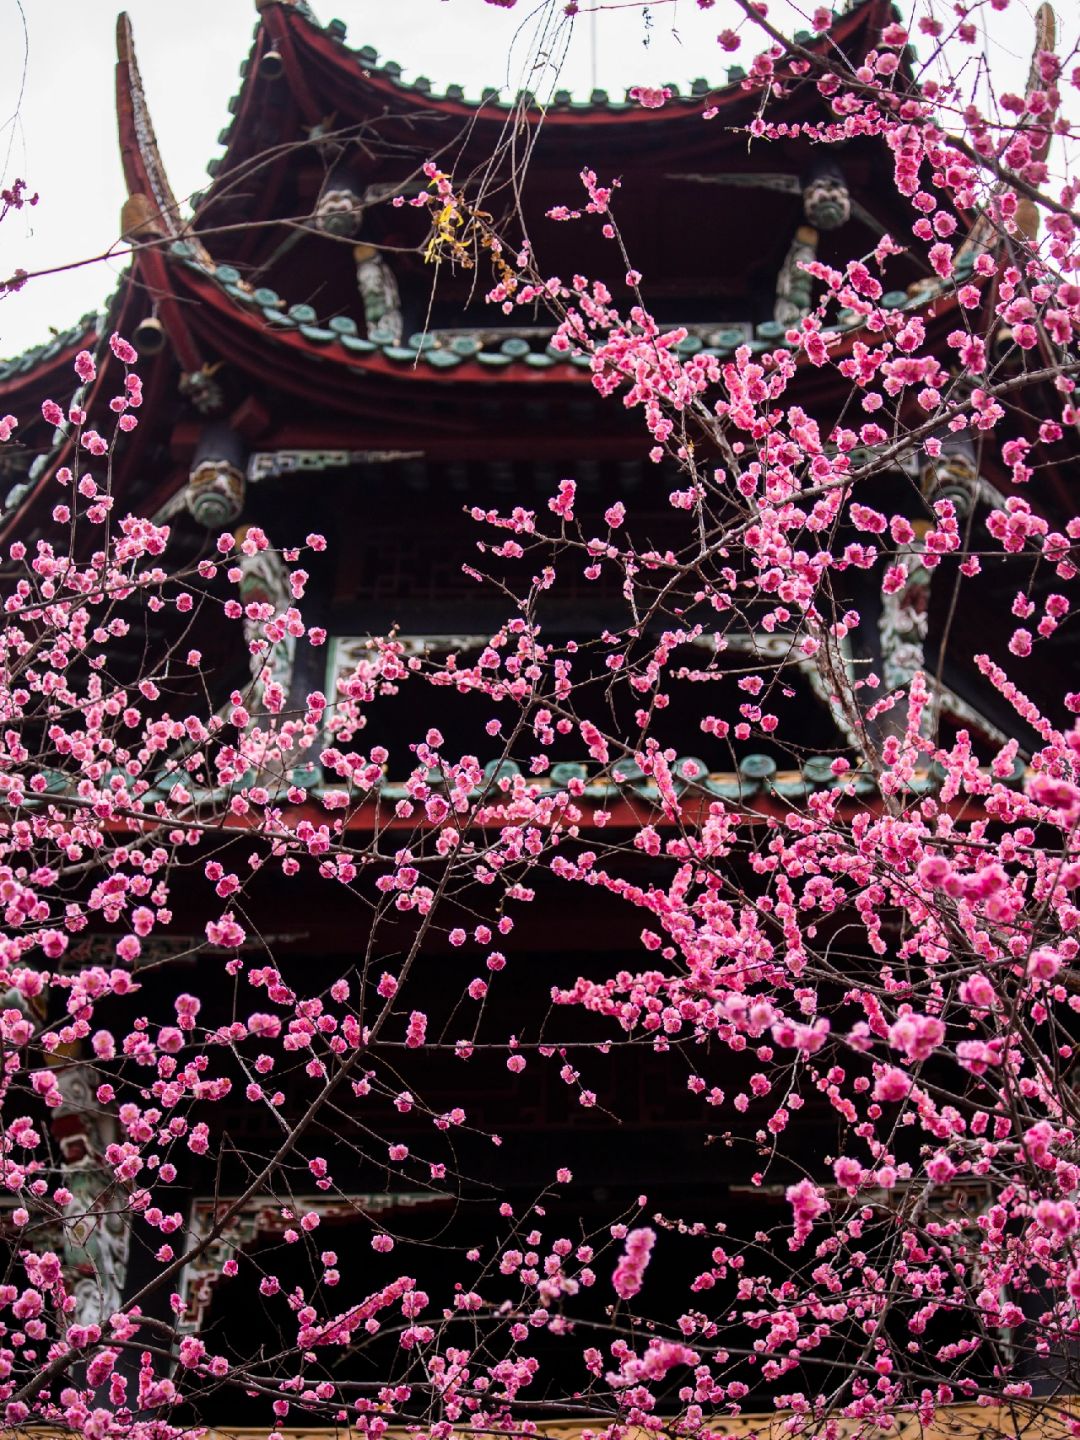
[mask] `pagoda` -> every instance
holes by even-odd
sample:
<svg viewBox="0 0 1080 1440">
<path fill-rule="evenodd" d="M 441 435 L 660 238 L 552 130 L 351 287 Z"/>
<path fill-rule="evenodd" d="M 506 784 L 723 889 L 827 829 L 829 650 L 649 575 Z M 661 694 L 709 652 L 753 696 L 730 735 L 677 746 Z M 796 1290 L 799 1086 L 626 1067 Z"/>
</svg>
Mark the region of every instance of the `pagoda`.
<svg viewBox="0 0 1080 1440">
<path fill-rule="evenodd" d="M 71 440 L 34 419 L 47 396 L 100 414 L 117 380 L 106 340 L 117 330 L 138 348 L 146 418 L 118 450 L 111 479 L 115 506 L 169 524 L 176 557 L 197 558 L 221 530 L 257 525 L 282 546 L 322 531 L 332 543 L 312 565 L 304 618 L 328 632 L 323 651 L 282 643 L 272 662 L 293 703 L 314 689 L 333 699 L 378 637 L 393 633 L 404 657 L 475 655 L 504 620 L 499 597 L 467 574 L 478 531 L 468 511 L 541 505 L 572 475 L 584 506 L 599 511 L 620 500 L 659 550 L 676 531 L 671 463 L 652 464 L 639 417 L 597 391 L 590 354 L 554 346 L 551 316 L 485 304 L 484 255 L 471 266 L 431 258 L 427 161 L 466 186 L 495 231 L 529 244 L 547 273 L 599 275 L 617 290 L 610 246 L 586 226 L 561 223 L 551 212 L 579 203 L 581 169 L 617 178 L 619 230 L 657 320 L 684 330 L 679 356 L 768 355 L 816 301 L 806 260 L 838 267 L 911 230 L 911 209 L 891 184 L 892 156 L 879 138 L 811 145 L 800 128 L 830 118 L 814 84 L 787 83 L 769 113 L 790 137 L 748 147 L 746 130 L 761 100 L 736 67 L 720 88 L 699 80 L 655 111 L 614 96 L 440 93 L 367 48 L 350 49 L 342 22 L 321 25 L 303 0 L 256 0 L 257 25 L 207 188 L 186 208 L 175 199 L 156 141 L 127 17 L 117 22 L 117 117 L 127 195 L 121 226 L 132 260 L 106 310 L 0 367 L 0 409 L 20 416 L 19 447 L 4 452 L 0 543 L 43 535 Z M 640 925 L 611 899 L 551 882 L 503 947 L 515 979 L 491 1033 L 553 1042 L 597 1087 L 596 1105 L 582 1109 L 555 1061 L 508 1074 L 503 1051 L 461 1066 L 451 1025 L 417 1081 L 429 1110 L 465 1104 L 478 1130 L 460 1140 L 461 1191 L 399 1183 L 340 1114 L 338 1144 L 354 1189 L 348 1202 L 305 1194 L 344 1249 L 357 1214 L 429 1245 L 415 1272 L 432 1293 L 491 1225 L 485 1201 L 494 1183 L 524 1213 L 548 1184 L 551 1154 L 573 1170 L 573 1186 L 544 1200 L 550 1214 L 603 1221 L 647 1191 L 650 1209 L 751 1230 L 763 1199 L 748 1185 L 760 1106 L 752 1102 L 738 1130 L 711 1136 L 685 1078 L 644 1044 L 589 1061 L 604 1032 L 581 1017 L 550 1013 L 550 990 L 634 950 Z M 933 674 L 943 730 L 968 729 L 987 754 L 1016 735 L 1018 781 L 1034 741 L 969 660 L 978 648 L 1004 662 L 1015 572 L 990 565 L 957 611 L 950 586 L 921 568 L 889 604 L 868 577 L 849 594 L 862 617 L 849 652 L 899 686 L 918 668 Z M 689 695 L 665 726 L 684 786 L 776 816 L 829 778 L 832 757 L 852 744 L 847 722 L 810 666 L 790 671 L 799 711 L 799 755 L 763 735 L 709 752 Z M 280 1205 L 255 1195 L 181 1278 L 185 1326 L 225 1335 L 238 1356 L 273 1344 L 273 1317 L 239 1308 L 216 1278 L 227 1255 L 273 1253 L 282 1274 Z M 975 526 L 1013 490 L 995 444 L 980 451 L 952 442 L 937 465 L 910 462 L 876 479 L 882 508 L 905 506 L 924 530 L 941 495 Z M 354 921 L 301 876 L 287 896 L 265 886 L 262 937 L 282 969 L 333 977 L 362 944 Z M 973 274 L 979 222 L 961 215 L 973 237 L 954 279 L 940 280 L 909 250 L 890 259 L 885 307 L 921 318 L 939 354 L 958 319 L 957 285 Z M 239 1100 L 230 1114 L 235 1158 L 176 1196 L 191 1237 L 209 1236 L 228 1196 L 242 1193 L 248 1160 L 276 1143 L 272 1117 Z M 568 752 L 540 785 L 585 781 L 585 807 L 604 812 L 608 835 L 640 825 L 656 791 L 628 766 L 616 781 Z M 417 738 L 437 722 L 450 748 L 476 745 L 485 707 L 447 706 L 445 715 L 404 692 L 374 714 L 365 744 Z M 205 916 L 194 899 L 148 967 L 137 1013 L 168 1014 L 183 964 L 197 965 Z M 584 579 L 561 583 L 544 615 L 547 633 L 571 639 L 616 624 L 620 596 Z M 101 1230 L 95 1255 L 66 1257 L 95 1275 L 106 1262 L 117 1299 L 139 1293 L 156 1272 L 149 1244 Z M 855 66 L 893 17 L 889 0 L 863 0 L 837 16 L 826 43 Z M 90 1174 L 108 1138 L 78 1093 L 54 1121 L 67 1164 Z M 835 368 L 801 364 L 789 397 L 830 429 L 848 400 Z M 432 935 L 428 1009 L 452 1015 L 471 963 Z M 238 627 L 200 636 L 223 697 L 252 678 Z M 1047 465 L 1025 493 L 1055 529 L 1072 510 L 1067 473 Z M 290 604 L 285 568 L 265 555 L 245 559 L 245 596 Z M 1053 640 L 1027 670 L 1033 696 L 1052 695 L 1076 657 Z M 356 831 L 393 825 L 402 777 L 390 763 L 377 803 L 349 819 Z M 324 778 L 314 755 L 295 772 L 294 813 L 319 817 Z M 835 1119 L 825 1104 L 804 1114 L 795 1154 L 821 1155 Z M 828 321 L 833 357 L 866 339 L 861 316 L 840 311 Z M 242 1390 L 214 1396 L 212 1424 L 243 1425 L 249 1412 Z M 730 656 L 773 655 L 781 636 L 729 634 Z M 98 357 L 98 380 L 71 395 L 72 359 L 84 348 Z M 82 938 L 72 963 L 112 952 L 105 931 Z M 674 1307 L 692 1278 L 675 1268 L 656 1281 Z M 492 742 L 487 774 L 495 782 L 519 772 Z M 1002 364 L 1034 364 L 1000 334 Z M 634 874 L 645 884 L 654 872 L 643 855 Z"/>
</svg>

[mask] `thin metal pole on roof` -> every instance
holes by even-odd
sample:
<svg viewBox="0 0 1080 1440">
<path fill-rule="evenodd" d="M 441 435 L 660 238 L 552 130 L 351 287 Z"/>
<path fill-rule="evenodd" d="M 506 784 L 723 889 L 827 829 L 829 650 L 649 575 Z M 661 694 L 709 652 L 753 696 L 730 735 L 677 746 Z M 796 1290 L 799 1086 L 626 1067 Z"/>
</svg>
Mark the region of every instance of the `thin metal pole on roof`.
<svg viewBox="0 0 1080 1440">
<path fill-rule="evenodd" d="M 598 87 L 598 43 L 597 8 L 594 4 L 590 11 L 591 74 L 591 88 L 594 92 Z"/>
</svg>

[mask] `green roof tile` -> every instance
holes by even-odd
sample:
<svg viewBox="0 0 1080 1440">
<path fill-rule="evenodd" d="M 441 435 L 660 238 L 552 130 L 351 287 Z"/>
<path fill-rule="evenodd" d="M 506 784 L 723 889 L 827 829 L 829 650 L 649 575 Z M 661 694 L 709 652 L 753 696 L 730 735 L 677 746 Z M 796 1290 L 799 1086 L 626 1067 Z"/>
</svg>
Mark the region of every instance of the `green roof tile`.
<svg viewBox="0 0 1080 1440">
<path fill-rule="evenodd" d="M 588 773 L 588 768 L 585 764 L 577 762 L 559 762 L 552 766 L 550 773 L 550 779 L 553 786 L 557 787 L 564 787 L 572 780 L 586 780 Z"/>
<path fill-rule="evenodd" d="M 833 762 L 830 756 L 812 756 L 807 759 L 802 767 L 802 774 L 807 782 L 819 787 L 836 784 L 836 777 L 831 767 Z"/>
<path fill-rule="evenodd" d="M 358 354 L 370 354 L 380 349 L 374 342 L 360 336 L 342 333 L 338 337 L 340 343 L 347 351 Z"/>
<path fill-rule="evenodd" d="M 738 767 L 740 775 L 755 780 L 769 780 L 776 772 L 777 768 L 776 761 L 767 755 L 753 754 L 744 757 L 739 763 Z"/>
</svg>

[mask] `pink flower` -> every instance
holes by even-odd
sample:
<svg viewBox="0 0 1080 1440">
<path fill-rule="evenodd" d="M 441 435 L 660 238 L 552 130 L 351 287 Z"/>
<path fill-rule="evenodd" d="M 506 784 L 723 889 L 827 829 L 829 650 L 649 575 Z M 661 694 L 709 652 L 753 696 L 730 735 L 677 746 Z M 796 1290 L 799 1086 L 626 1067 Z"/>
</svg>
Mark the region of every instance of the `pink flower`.
<svg viewBox="0 0 1080 1440">
<path fill-rule="evenodd" d="M 897 1102 L 903 1100 L 911 1090 L 911 1082 L 908 1076 L 895 1067 L 888 1066 L 880 1068 L 874 1087 L 873 1094 L 876 1101 Z"/>
<path fill-rule="evenodd" d="M 808 1236 L 815 1221 L 829 1210 L 829 1203 L 820 1189 L 808 1178 L 786 1188 L 786 1197 L 793 1210 L 794 1233 L 788 1243 L 790 1249 L 798 1249 Z"/>
<path fill-rule="evenodd" d="M 643 108 L 654 109 L 663 108 L 672 93 L 669 87 L 662 87 L 634 86 L 628 92 L 629 98 L 637 101 Z"/>
<path fill-rule="evenodd" d="M 912 1013 L 902 1014 L 889 1030 L 890 1043 L 903 1051 L 910 1060 L 919 1061 L 927 1059 L 942 1042 L 945 1036 L 945 1027 L 940 1018 Z"/>
<path fill-rule="evenodd" d="M 860 1184 L 864 1174 L 863 1168 L 859 1162 L 849 1157 L 841 1157 L 834 1162 L 834 1175 L 837 1183 L 853 1194 Z"/>
<path fill-rule="evenodd" d="M 115 331 L 109 338 L 109 346 L 116 358 L 126 365 L 136 364 L 138 355 L 133 346 Z"/>
<path fill-rule="evenodd" d="M 613 1274 L 613 1286 L 621 1299 L 629 1300 L 640 1291 L 644 1276 L 656 1238 L 655 1232 L 650 1228 L 639 1228 L 629 1232 L 626 1238 L 625 1248 Z"/>
</svg>

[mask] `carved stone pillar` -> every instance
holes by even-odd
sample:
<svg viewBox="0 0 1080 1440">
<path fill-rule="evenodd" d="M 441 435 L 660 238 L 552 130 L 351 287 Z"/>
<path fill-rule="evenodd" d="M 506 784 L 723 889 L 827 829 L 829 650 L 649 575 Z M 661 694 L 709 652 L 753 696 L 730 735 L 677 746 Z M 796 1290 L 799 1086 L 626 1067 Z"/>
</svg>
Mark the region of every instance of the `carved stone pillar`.
<svg viewBox="0 0 1080 1440">
<path fill-rule="evenodd" d="M 252 603 L 269 604 L 276 614 L 281 614 L 293 604 L 288 570 L 277 551 L 263 550 L 250 555 L 239 552 L 241 575 L 238 598 L 245 607 Z M 250 620 L 244 617 L 243 630 L 249 649 L 252 679 L 258 683 L 268 669 L 267 681 L 280 684 L 287 698 L 292 684 L 296 645 L 296 638 L 290 634 L 268 648 L 263 622 Z M 242 543 L 246 527 L 236 532 L 238 545 Z"/>
<path fill-rule="evenodd" d="M 102 1324 L 120 1308 L 127 1274 L 131 1226 L 126 1191 L 116 1183 L 103 1155 L 115 1136 L 115 1122 L 101 1113 L 95 1094 L 98 1078 L 97 1071 L 82 1062 L 61 1068 L 58 1079 L 64 1102 L 53 1112 L 51 1127 L 62 1157 L 63 1182 L 72 1197 L 63 1210 L 63 1258 L 68 1271 L 69 1292 L 75 1296 L 76 1308 L 71 1318 L 76 1324 Z"/>
<path fill-rule="evenodd" d="M 774 320 L 788 328 L 794 327 L 812 308 L 813 278 L 801 267 L 816 260 L 818 233 L 814 226 L 804 225 L 797 228 L 777 279 Z"/>
<path fill-rule="evenodd" d="M 933 567 L 923 564 L 924 538 L 932 523 L 924 518 L 911 521 L 916 538 L 898 551 L 895 559 L 906 567 L 906 581 L 896 592 L 883 595 L 879 626 L 883 667 L 882 680 L 887 691 L 907 687 L 916 671 L 926 671 L 925 643 L 927 639 Z M 941 456 L 924 459 L 919 471 L 919 486 L 924 499 L 930 507 L 942 500 L 950 501 L 959 520 L 970 512 L 979 483 L 972 447 L 966 439 L 951 437 L 943 441 Z M 928 734 L 934 718 L 930 706 L 923 713 L 923 732 Z"/>
<path fill-rule="evenodd" d="M 806 223 L 797 228 L 777 278 L 773 320 L 791 329 L 812 309 L 813 281 L 802 267 L 816 259 L 820 232 L 838 228 L 849 219 L 851 211 L 850 195 L 842 173 L 833 160 L 818 160 L 807 174 L 802 185 L 803 211 Z"/>
<path fill-rule="evenodd" d="M 915 673 L 925 668 L 925 642 L 927 634 L 931 580 L 931 572 L 920 562 L 923 551 L 920 529 L 924 535 L 929 523 L 922 521 L 914 523 L 917 538 L 896 558 L 906 566 L 907 580 L 897 591 L 883 595 L 879 626 L 883 665 L 882 678 L 886 691 L 893 691 L 909 685 Z"/>
<path fill-rule="evenodd" d="M 357 267 L 357 282 L 363 306 L 367 330 L 367 338 L 375 343 L 395 345 L 400 344 L 403 333 L 403 320 L 398 285 L 391 269 L 380 253 L 372 246 L 360 244 L 353 248 Z"/>
</svg>

